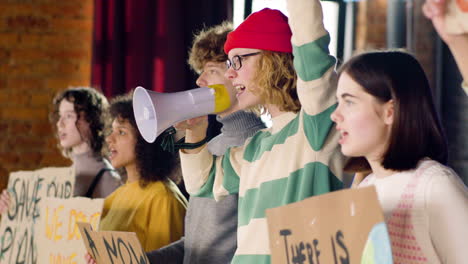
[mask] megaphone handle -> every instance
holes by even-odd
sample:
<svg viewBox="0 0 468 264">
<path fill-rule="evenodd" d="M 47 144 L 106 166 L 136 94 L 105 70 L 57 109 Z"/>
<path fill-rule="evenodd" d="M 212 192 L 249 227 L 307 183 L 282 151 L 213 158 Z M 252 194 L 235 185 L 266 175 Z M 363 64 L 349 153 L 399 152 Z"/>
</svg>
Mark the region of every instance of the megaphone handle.
<svg viewBox="0 0 468 264">
<path fill-rule="evenodd" d="M 198 148 L 202 146 L 209 141 L 208 136 L 207 136 L 202 140 L 198 142 L 194 143 L 185 143 L 185 137 L 184 137 L 180 139 L 176 142 L 174 142 L 174 136 L 176 132 L 175 128 L 171 126 L 171 127 L 165 130 L 159 137 L 163 137 L 161 139 L 161 147 L 166 151 L 174 153 L 175 152 L 181 149 L 194 149 Z"/>
<path fill-rule="evenodd" d="M 176 132 L 175 128 L 171 126 L 162 133 L 161 134 L 159 137 L 161 137 L 161 146 L 163 150 L 173 153 L 177 150 L 175 150 L 174 136 L 173 136 Z"/>
<path fill-rule="evenodd" d="M 185 137 L 179 140 L 175 143 L 175 147 L 177 150 L 182 149 L 195 149 L 200 147 L 207 143 L 209 140 L 207 135 L 203 140 L 195 143 L 185 143 Z"/>
</svg>

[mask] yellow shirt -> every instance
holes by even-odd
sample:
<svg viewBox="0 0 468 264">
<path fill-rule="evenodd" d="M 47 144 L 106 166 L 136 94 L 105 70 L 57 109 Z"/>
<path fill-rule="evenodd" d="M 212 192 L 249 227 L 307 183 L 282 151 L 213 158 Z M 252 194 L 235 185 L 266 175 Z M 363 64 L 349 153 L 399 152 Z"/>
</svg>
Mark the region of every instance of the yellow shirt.
<svg viewBox="0 0 468 264">
<path fill-rule="evenodd" d="M 183 234 L 183 224 L 186 208 L 186 201 L 176 186 L 173 182 L 163 182 L 159 181 L 148 184 L 145 188 L 141 188 L 138 182 L 128 183 L 120 187 L 105 199 L 104 207 L 100 226 L 100 230 L 105 231 L 116 231 L 135 232 L 141 244 L 145 251 L 151 251 L 159 248 L 179 239 Z"/>
</svg>

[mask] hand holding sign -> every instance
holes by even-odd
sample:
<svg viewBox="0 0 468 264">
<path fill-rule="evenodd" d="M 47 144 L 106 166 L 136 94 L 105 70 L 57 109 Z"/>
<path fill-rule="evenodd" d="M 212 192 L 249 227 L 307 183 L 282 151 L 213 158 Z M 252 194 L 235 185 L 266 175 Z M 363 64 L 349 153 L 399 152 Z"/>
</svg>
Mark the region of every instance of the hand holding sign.
<svg viewBox="0 0 468 264">
<path fill-rule="evenodd" d="M 86 253 L 85 256 L 85 260 L 87 264 L 96 264 L 96 262 L 89 253 Z"/>
<path fill-rule="evenodd" d="M 25 171 L 13 172 L 10 174 L 8 186 L 8 194 L 3 192 L 2 197 L 3 203 L 3 207 L 8 209 L 3 215 L 0 225 L 0 261 L 5 264 L 13 263 L 36 264 L 38 255 L 35 231 L 41 215 L 40 208 L 42 201 L 47 197 L 51 197 L 70 198 L 73 192 L 74 178 L 74 170 L 71 168 L 46 168 L 33 171 Z"/>
<path fill-rule="evenodd" d="M 149 264 L 149 261 L 135 233 L 131 232 L 103 231 L 95 232 L 89 224 L 79 222 L 78 226 L 88 253 L 97 264 L 105 264 L 109 263 L 118 264 L 132 263 L 141 264 Z M 89 264 L 94 262 L 88 258 L 85 259 Z"/>
<path fill-rule="evenodd" d="M 11 201 L 10 196 L 6 188 L 5 190 L 3 190 L 0 196 L 0 215 L 4 214 L 8 209 L 10 207 Z"/>
</svg>

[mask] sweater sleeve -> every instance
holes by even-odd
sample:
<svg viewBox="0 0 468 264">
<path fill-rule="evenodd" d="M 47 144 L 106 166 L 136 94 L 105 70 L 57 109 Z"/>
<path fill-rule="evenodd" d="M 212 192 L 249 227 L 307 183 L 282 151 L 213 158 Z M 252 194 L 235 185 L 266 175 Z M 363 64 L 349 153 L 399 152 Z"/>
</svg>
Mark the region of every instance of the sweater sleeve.
<svg viewBox="0 0 468 264">
<path fill-rule="evenodd" d="M 288 1 L 288 10 L 290 14 L 289 23 L 293 34 L 291 41 L 293 46 L 294 60 L 294 64 L 298 77 L 297 90 L 298 88 L 298 95 L 304 110 L 309 115 L 317 115 L 336 103 L 335 89 L 336 87 L 335 58 L 329 54 L 328 46 L 330 42 L 330 35 L 325 29 L 323 23 L 323 16 L 320 1 L 302 0 L 297 0 L 293 1 Z"/>
<path fill-rule="evenodd" d="M 466 239 L 468 236 L 468 190 L 464 184 L 456 174 L 451 169 L 444 169 L 444 172 L 431 176 L 431 180 L 425 193 L 426 201 L 426 207 L 428 210 L 430 236 L 441 263 L 453 264 L 460 263 L 465 263 L 468 258 L 468 252 L 466 249 Z"/>
<path fill-rule="evenodd" d="M 210 173 L 212 169 L 214 156 L 209 153 L 206 145 L 199 153 L 195 154 L 189 154 L 179 151 L 181 163 L 183 177 L 186 189 L 188 193 L 192 195 L 200 191 L 201 188 L 207 183 Z"/>
<path fill-rule="evenodd" d="M 196 154 L 186 154 L 180 151 L 180 155 L 182 167 L 182 172 L 186 188 L 189 194 L 193 196 L 212 198 L 219 200 L 228 195 L 238 193 L 239 187 L 239 170 L 241 166 L 242 158 L 242 147 L 231 148 L 226 151 L 225 155 L 221 156 L 214 156 L 209 153 L 206 147 Z"/>
<path fill-rule="evenodd" d="M 332 112 L 336 109 L 337 103 L 336 95 L 337 75 L 335 71 L 336 59 L 329 52 L 330 35 L 326 30 L 323 23 L 323 15 L 320 0 L 289 0 L 287 4 L 289 15 L 289 22 L 292 32 L 292 42 L 294 58 L 294 65 L 297 75 L 297 93 L 302 106 L 300 113 L 300 120 L 304 134 L 311 149 L 318 153 L 317 159 L 328 166 L 334 177 L 343 182 L 345 176 L 343 170 L 345 159 L 340 150 L 338 142 L 340 136 L 335 127 L 331 117 Z"/>
<path fill-rule="evenodd" d="M 298 96 L 302 106 L 302 121 L 304 125 L 304 131 L 311 147 L 316 151 L 322 150 L 332 128 L 334 124 L 330 117 L 331 113 L 336 109 L 336 76 L 335 67 L 336 59 L 329 54 L 328 46 L 330 42 L 330 36 L 323 26 L 323 16 L 320 1 L 302 0 L 296 0 L 294 1 L 288 1 L 288 10 L 290 14 L 289 23 L 293 34 L 291 41 L 293 46 L 294 62 L 294 66 L 298 76 L 297 85 Z M 330 149 L 335 149 L 332 145 Z"/>
<path fill-rule="evenodd" d="M 146 221 L 145 241 L 141 241 L 143 248 L 147 251 L 161 248 L 179 239 L 183 236 L 183 225 L 185 213 L 185 208 L 183 204 L 182 205 L 170 191 L 159 195 L 155 195 L 152 200 L 145 201 L 147 208 L 147 215 L 146 219 L 141 219 L 141 221 Z"/>
</svg>

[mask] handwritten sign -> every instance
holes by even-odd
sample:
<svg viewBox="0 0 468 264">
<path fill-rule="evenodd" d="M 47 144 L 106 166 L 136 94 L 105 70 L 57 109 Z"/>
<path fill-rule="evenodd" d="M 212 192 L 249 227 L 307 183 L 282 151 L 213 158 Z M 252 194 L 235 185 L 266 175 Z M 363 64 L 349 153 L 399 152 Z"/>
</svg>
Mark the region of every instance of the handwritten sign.
<svg viewBox="0 0 468 264">
<path fill-rule="evenodd" d="M 135 233 L 131 232 L 105 231 L 94 232 L 90 224 L 84 223 L 78 223 L 79 228 L 83 239 L 83 241 L 88 253 L 93 257 L 97 264 L 109 264 L 107 263 L 118 264 L 132 263 L 139 264 L 149 264 L 149 261 Z"/>
<path fill-rule="evenodd" d="M 92 199 L 80 197 L 67 199 L 49 198 L 45 198 L 41 205 L 41 216 L 37 228 L 36 233 L 38 249 L 38 258 L 37 263 L 46 264 L 57 264 L 72 263 L 77 264 L 81 263 L 86 264 L 84 257 L 86 251 L 77 223 L 78 222 L 84 222 L 89 223 L 93 228 L 97 229 L 99 225 L 104 199 Z"/>
<path fill-rule="evenodd" d="M 266 210 L 269 233 L 272 264 L 315 264 L 319 263 L 336 264 L 372 263 L 385 264 L 392 264 L 391 246 L 382 211 L 380 207 L 374 187 L 344 190 L 309 198 L 299 202 L 276 208 Z"/>
<path fill-rule="evenodd" d="M 459 34 L 468 33 L 468 0 L 449 0 L 447 6 L 447 12 L 445 18 L 445 23 L 447 32 L 454 34 Z"/>
<path fill-rule="evenodd" d="M 40 205 L 46 197 L 70 198 L 73 194 L 74 178 L 74 170 L 71 168 L 47 168 L 34 171 L 24 171 L 14 172 L 10 174 L 7 188 L 10 192 L 11 202 L 9 209 L 2 217 L 0 225 L 0 263 L 5 264 L 33 264 L 37 263 L 37 245 L 35 235 L 35 231 L 36 225 L 40 217 Z"/>
</svg>

